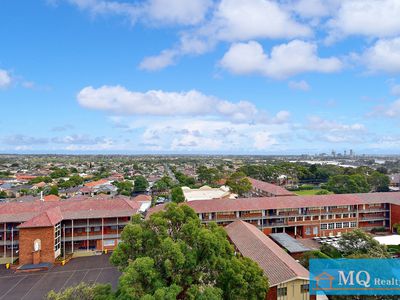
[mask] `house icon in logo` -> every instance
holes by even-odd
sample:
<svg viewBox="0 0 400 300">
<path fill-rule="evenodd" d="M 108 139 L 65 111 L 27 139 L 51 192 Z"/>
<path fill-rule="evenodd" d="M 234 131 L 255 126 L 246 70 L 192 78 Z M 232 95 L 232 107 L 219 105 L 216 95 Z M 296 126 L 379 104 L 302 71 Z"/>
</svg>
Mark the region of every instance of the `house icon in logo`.
<svg viewBox="0 0 400 300">
<path fill-rule="evenodd" d="M 326 272 L 324 272 L 315 277 L 316 285 L 316 290 L 327 290 L 332 289 L 332 283 L 334 279 L 334 277 L 328 273 Z"/>
</svg>

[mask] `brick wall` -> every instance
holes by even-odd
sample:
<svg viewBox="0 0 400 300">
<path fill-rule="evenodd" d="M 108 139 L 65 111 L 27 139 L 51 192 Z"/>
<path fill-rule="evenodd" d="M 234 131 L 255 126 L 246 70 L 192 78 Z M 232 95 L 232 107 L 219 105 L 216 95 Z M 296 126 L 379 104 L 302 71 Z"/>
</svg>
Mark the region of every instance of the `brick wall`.
<svg viewBox="0 0 400 300">
<path fill-rule="evenodd" d="M 41 239 L 41 245 L 40 262 L 49 262 L 53 263 L 55 261 L 54 252 L 54 227 L 44 227 L 40 228 L 20 228 L 19 249 L 19 264 L 29 264 L 33 263 L 33 246 L 36 239 Z"/>
<path fill-rule="evenodd" d="M 400 223 L 400 207 L 399 205 L 391 204 L 390 208 L 390 212 L 391 226 L 393 229 L 393 225 L 397 223 Z"/>
</svg>

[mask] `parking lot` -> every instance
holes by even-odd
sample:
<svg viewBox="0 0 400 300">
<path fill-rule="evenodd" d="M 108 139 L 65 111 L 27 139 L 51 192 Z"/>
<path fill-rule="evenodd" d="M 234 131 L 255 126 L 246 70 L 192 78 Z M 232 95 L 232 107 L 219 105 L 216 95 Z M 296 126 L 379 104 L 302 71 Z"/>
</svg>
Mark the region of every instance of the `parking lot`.
<svg viewBox="0 0 400 300">
<path fill-rule="evenodd" d="M 120 274 L 118 270 L 109 263 L 109 255 L 101 255 L 97 256 L 85 257 L 72 259 L 69 263 L 64 266 L 56 266 L 47 271 L 43 271 L 30 273 L 15 273 L 15 271 L 0 269 L 0 300 L 19 299 L 34 300 L 39 299 L 43 299 L 50 290 L 58 291 L 67 287 L 76 285 L 81 282 L 92 283 L 109 283 L 116 288 Z"/>
</svg>

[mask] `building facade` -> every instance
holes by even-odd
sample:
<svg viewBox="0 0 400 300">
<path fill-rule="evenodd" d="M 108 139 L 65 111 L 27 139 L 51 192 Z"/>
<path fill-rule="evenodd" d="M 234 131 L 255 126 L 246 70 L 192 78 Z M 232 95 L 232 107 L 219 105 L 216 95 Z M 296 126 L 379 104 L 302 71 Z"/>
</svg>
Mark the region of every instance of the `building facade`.
<svg viewBox="0 0 400 300">
<path fill-rule="evenodd" d="M 139 213 L 147 203 L 130 199 L 126 197 L 107 198 L 96 199 L 88 198 L 80 200 L 68 200 L 56 202 L 45 202 L 41 201 L 4 203 L 0 204 L 0 257 L 14 259 L 19 257 L 19 264 L 35 264 L 43 262 L 53 263 L 56 258 L 62 255 L 79 251 L 89 251 L 94 250 L 101 251 L 114 249 L 117 245 L 122 231 L 133 215 Z"/>
<path fill-rule="evenodd" d="M 400 193 L 371 193 L 365 194 L 322 195 L 314 196 L 295 196 L 265 197 L 232 199 L 219 199 L 189 202 L 186 204 L 194 209 L 203 223 L 214 222 L 224 226 L 238 220 L 242 220 L 254 225 L 266 234 L 284 232 L 295 237 L 309 238 L 317 236 L 328 236 L 337 235 L 358 228 L 368 231 L 377 228 L 390 230 L 395 223 L 400 223 Z M 162 209 L 158 207 L 154 210 Z"/>
</svg>

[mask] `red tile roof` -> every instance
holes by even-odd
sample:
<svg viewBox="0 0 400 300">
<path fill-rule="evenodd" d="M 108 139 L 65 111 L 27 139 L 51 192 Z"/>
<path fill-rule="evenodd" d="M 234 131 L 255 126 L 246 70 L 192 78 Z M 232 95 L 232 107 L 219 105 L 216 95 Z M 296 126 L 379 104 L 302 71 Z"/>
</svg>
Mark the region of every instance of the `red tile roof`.
<svg viewBox="0 0 400 300">
<path fill-rule="evenodd" d="M 197 213 L 216 212 L 223 212 L 253 210 L 278 209 L 291 208 L 316 207 L 360 204 L 363 202 L 355 195 L 345 194 L 347 195 L 335 195 L 305 196 L 258 197 L 252 198 L 226 199 L 221 199 L 203 200 L 193 201 L 186 204 L 192 207 Z"/>
<path fill-rule="evenodd" d="M 109 180 L 107 179 L 100 179 L 100 180 L 89 182 L 84 185 L 87 187 L 94 187 L 100 185 L 109 183 Z"/>
<path fill-rule="evenodd" d="M 44 197 L 44 201 L 49 202 L 60 201 L 61 198 L 59 196 L 53 195 L 48 195 Z"/>
<path fill-rule="evenodd" d="M 59 207 L 53 207 L 55 208 L 51 208 L 27 221 L 18 226 L 20 228 L 45 227 L 50 227 L 55 225 L 61 221 L 63 219 L 61 211 Z"/>
<path fill-rule="evenodd" d="M 34 221 L 30 220 L 41 215 L 40 220 L 41 223 L 47 217 L 42 215 L 55 207 L 60 209 L 62 219 L 98 218 L 131 216 L 137 213 L 142 203 L 130 199 L 126 197 L 104 198 L 93 198 L 87 197 L 80 200 L 71 200 L 71 199 L 54 202 L 47 202 L 38 200 L 29 202 L 12 202 L 0 203 L 0 223 L 11 222 L 21 223 L 29 221 Z"/>
<path fill-rule="evenodd" d="M 292 192 L 291 192 L 280 186 L 266 182 L 258 180 L 248 177 L 248 178 L 251 183 L 253 187 L 271 194 L 275 196 L 293 196 L 296 195 Z"/>
<path fill-rule="evenodd" d="M 309 280 L 309 272 L 267 236 L 254 226 L 248 223 L 238 220 L 225 227 L 225 229 L 231 241 L 243 256 L 250 258 L 258 264 L 268 278 L 270 287 L 293 280 L 298 279 Z"/>
<path fill-rule="evenodd" d="M 198 213 L 227 212 L 274 209 L 315 207 L 353 205 L 375 203 L 391 203 L 400 205 L 400 192 L 389 192 L 385 193 L 353 194 L 337 194 L 325 195 L 303 196 L 260 197 L 250 198 L 226 199 L 198 200 L 198 201 L 185 202 L 185 204 L 191 207 Z M 166 205 L 158 205 L 148 210 L 148 215 L 163 209 Z"/>
</svg>

